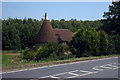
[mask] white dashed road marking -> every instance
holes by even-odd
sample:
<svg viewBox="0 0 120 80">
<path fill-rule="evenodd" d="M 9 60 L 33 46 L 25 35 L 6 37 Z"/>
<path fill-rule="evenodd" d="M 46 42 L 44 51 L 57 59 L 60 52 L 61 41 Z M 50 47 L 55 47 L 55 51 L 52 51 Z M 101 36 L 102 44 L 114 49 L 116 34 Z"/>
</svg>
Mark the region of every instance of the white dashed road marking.
<svg viewBox="0 0 120 80">
<path fill-rule="evenodd" d="M 113 63 L 109 64 L 103 65 L 93 67 L 92 69 L 96 71 L 93 72 L 84 70 L 76 70 L 62 73 L 52 75 L 40 77 L 38 78 L 62 78 L 59 76 L 65 75 L 63 76 L 68 75 L 72 75 L 69 77 L 64 77 L 67 78 L 73 78 L 81 76 L 89 75 L 92 74 L 97 73 L 106 69 L 117 69 L 120 67 L 116 66 L 119 64 L 117 63 Z M 82 73 L 82 74 L 81 75 L 81 73 Z"/>
<path fill-rule="evenodd" d="M 92 68 L 93 70 L 102 71 L 104 70 L 102 69 L 98 66 L 96 66 Z"/>
</svg>

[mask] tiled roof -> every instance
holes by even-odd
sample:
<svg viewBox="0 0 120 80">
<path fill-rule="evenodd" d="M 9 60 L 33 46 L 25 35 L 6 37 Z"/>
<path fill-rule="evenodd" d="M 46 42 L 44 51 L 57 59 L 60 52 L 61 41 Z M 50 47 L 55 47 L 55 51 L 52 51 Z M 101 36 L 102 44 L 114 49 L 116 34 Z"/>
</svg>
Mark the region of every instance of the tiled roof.
<svg viewBox="0 0 120 80">
<path fill-rule="evenodd" d="M 38 34 L 37 41 L 35 42 L 44 42 L 53 41 L 57 41 L 57 36 L 55 34 L 55 32 L 54 32 L 52 27 L 49 21 L 50 20 L 44 20 L 40 30 Z"/>
<path fill-rule="evenodd" d="M 69 31 L 71 30 L 65 29 L 54 29 L 53 32 L 54 30 L 55 34 L 59 34 L 63 41 L 70 41 L 72 38 L 73 32 Z"/>
</svg>

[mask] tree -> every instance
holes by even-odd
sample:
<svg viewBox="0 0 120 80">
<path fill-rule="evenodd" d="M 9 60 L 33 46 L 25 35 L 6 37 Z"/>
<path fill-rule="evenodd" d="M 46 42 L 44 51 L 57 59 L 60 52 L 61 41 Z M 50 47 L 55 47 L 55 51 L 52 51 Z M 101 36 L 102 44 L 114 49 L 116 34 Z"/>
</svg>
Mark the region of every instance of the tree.
<svg viewBox="0 0 120 80">
<path fill-rule="evenodd" d="M 23 19 L 16 19 L 18 18 L 14 19 L 10 18 L 6 20 L 3 20 L 2 23 L 2 30 L 3 28 L 2 32 L 2 36 L 3 34 L 2 39 L 2 43 L 3 41 L 2 48 L 4 50 L 14 50 L 21 49 L 25 49 L 25 47 L 29 47 L 29 48 L 33 46 L 35 43 L 37 36 L 38 33 L 41 25 L 42 25 L 42 21 L 39 21 L 35 19 L 30 19 L 32 18 L 21 20 Z"/>
<path fill-rule="evenodd" d="M 2 44 L 3 49 L 8 50 L 19 50 L 21 48 L 19 35 L 19 31 L 16 30 L 15 25 L 14 23 L 13 25 L 9 25 L 9 26 L 4 25 L 2 33 L 3 37 L 2 38 L 3 46 Z"/>
<path fill-rule="evenodd" d="M 110 53 L 107 53 L 108 47 L 108 42 L 107 35 L 103 30 L 99 30 L 101 31 L 98 31 L 100 38 L 100 47 L 99 48 L 101 55 L 106 55 Z"/>
<path fill-rule="evenodd" d="M 75 31 L 73 38 L 72 36 L 72 40 L 69 42 L 69 46 L 71 51 L 75 56 L 76 54 L 76 57 L 82 57 L 86 56 L 84 57 L 91 56 L 98 56 L 103 54 L 100 54 L 106 52 L 108 43 L 107 41 L 107 37 L 104 31 L 100 30 L 102 31 L 99 31 L 99 32 L 94 29 L 96 28 L 89 27 L 87 28 L 84 27 L 80 28 L 76 33 Z M 106 47 L 101 47 L 104 45 Z"/>
<path fill-rule="evenodd" d="M 118 2 L 112 2 L 112 5 L 109 6 L 109 11 L 104 13 L 103 17 L 107 18 L 103 20 L 100 21 L 103 23 L 103 26 L 101 27 L 100 28 L 105 31 L 108 35 L 108 41 L 109 39 L 108 48 L 108 53 L 112 54 L 116 53 L 120 53 L 120 1 Z"/>
<path fill-rule="evenodd" d="M 102 21 L 104 25 L 100 28 L 106 31 L 109 35 L 112 34 L 119 34 L 120 36 L 120 1 L 118 2 L 112 2 L 112 5 L 109 6 L 109 12 L 104 12 L 103 18 L 104 17 L 107 19 L 103 20 Z"/>
<path fill-rule="evenodd" d="M 120 36 L 118 35 L 109 35 L 108 38 L 109 42 L 108 47 L 108 51 L 106 51 L 110 54 L 117 54 L 115 53 L 120 54 Z"/>
</svg>

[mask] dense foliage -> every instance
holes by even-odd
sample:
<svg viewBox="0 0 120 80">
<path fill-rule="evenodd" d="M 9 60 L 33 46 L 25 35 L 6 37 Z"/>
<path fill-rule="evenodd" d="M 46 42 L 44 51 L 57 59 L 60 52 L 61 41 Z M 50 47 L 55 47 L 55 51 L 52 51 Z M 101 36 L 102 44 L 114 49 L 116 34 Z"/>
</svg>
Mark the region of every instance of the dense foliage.
<svg viewBox="0 0 120 80">
<path fill-rule="evenodd" d="M 14 19 L 10 18 L 6 20 L 2 20 L 2 30 L 3 28 L 2 33 L 3 37 L 2 38 L 2 49 L 5 50 L 14 50 L 25 49 L 25 47 L 27 47 L 31 48 L 35 43 L 37 36 L 37 35 L 39 31 L 43 21 L 41 21 L 43 20 L 39 21 L 35 19 L 31 19 L 31 18 L 20 20 L 22 19 Z M 52 20 L 51 23 L 51 24 L 53 27 L 54 28 L 64 29 L 68 29 L 74 32 L 77 31 L 78 28 L 82 27 L 86 27 L 90 26 L 96 28 L 101 26 L 102 25 L 99 20 L 97 21 L 78 21 L 74 19 L 68 20 L 70 21 L 66 21 L 63 19 L 59 20 L 61 21 L 56 20 Z"/>
<path fill-rule="evenodd" d="M 44 44 L 42 44 L 44 45 L 40 47 L 37 51 L 38 52 L 33 52 L 29 50 L 31 49 L 27 48 L 22 52 L 23 56 L 23 59 L 30 60 L 37 60 L 35 61 L 44 60 L 50 60 L 48 59 L 53 60 L 61 60 L 71 58 L 74 56 L 70 55 L 72 54 L 68 52 L 68 46 L 59 44 L 56 42 L 49 42 Z"/>
<path fill-rule="evenodd" d="M 104 13 L 103 17 L 107 19 L 102 20 L 103 24 L 105 24 L 100 28 L 103 29 L 105 31 L 106 31 L 107 34 L 112 34 L 116 35 L 116 34 L 120 35 L 120 1 L 118 2 L 112 2 L 112 5 L 109 6 L 109 11 Z"/>
<path fill-rule="evenodd" d="M 64 29 L 68 29 L 73 32 L 76 32 L 79 28 L 84 27 L 89 27 L 90 26 L 96 28 L 94 29 L 98 29 L 101 25 L 102 27 L 102 22 L 101 24 L 100 20 L 92 21 L 87 21 L 89 20 L 83 21 L 81 20 L 79 21 L 75 19 L 72 19 L 68 21 L 66 21 L 63 19 L 59 20 L 61 21 L 56 20 L 52 20 L 51 23 L 51 25 L 54 27 L 52 28 Z"/>
<path fill-rule="evenodd" d="M 95 28 L 87 27 L 89 28 L 81 28 L 75 33 L 74 34 L 73 38 L 70 42 L 69 45 L 71 50 L 74 55 L 76 55 L 76 57 L 82 57 L 95 56 L 99 56 L 103 54 L 104 55 L 106 55 L 107 51 L 108 44 L 107 35 L 104 31 L 100 30 L 101 31 L 96 31 Z"/>
<path fill-rule="evenodd" d="M 35 54 L 34 52 L 29 49 L 31 48 L 26 47 L 24 51 L 23 49 L 22 53 L 21 51 L 22 55 L 20 55 L 20 57 L 27 60 L 27 61 L 34 60 L 35 60 L 36 56 L 36 52 Z"/>
<path fill-rule="evenodd" d="M 31 19 L 31 18 L 20 20 L 22 19 L 14 19 L 10 18 L 6 20 L 3 20 L 2 23 L 2 49 L 5 50 L 16 50 L 25 49 L 25 47 L 29 47 L 33 46 L 36 40 L 37 35 L 41 25 L 42 25 L 42 21 L 39 21 L 35 19 Z"/>
<path fill-rule="evenodd" d="M 109 11 L 104 13 L 103 17 L 107 18 L 103 20 L 100 21 L 103 23 L 103 24 L 104 25 L 99 28 L 103 30 L 109 35 L 108 38 L 109 42 L 108 53 L 110 54 L 115 53 L 120 54 L 120 1 L 118 2 L 112 2 L 112 5 L 109 6 Z"/>
<path fill-rule="evenodd" d="M 36 53 L 37 55 L 36 56 L 37 60 L 51 59 L 60 60 L 66 59 L 67 58 L 72 57 L 72 55 L 71 57 L 69 53 L 69 56 L 64 54 L 66 52 L 67 54 L 68 50 L 68 46 L 59 44 L 56 42 L 49 42 L 45 44 L 44 43 L 42 47 L 40 47 Z"/>
<path fill-rule="evenodd" d="M 108 46 L 109 44 L 108 49 L 108 53 L 110 54 L 117 53 L 115 54 L 120 54 L 120 36 L 118 35 L 109 35 L 108 38 L 109 42 Z"/>
</svg>

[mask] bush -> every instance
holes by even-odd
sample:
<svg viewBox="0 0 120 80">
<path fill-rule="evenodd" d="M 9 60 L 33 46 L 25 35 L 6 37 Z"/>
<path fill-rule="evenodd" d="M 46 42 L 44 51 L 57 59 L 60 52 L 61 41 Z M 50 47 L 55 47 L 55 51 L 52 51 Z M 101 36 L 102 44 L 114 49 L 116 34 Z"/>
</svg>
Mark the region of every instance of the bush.
<svg viewBox="0 0 120 80">
<path fill-rule="evenodd" d="M 102 31 L 96 31 L 95 28 L 90 27 L 86 28 L 83 27 L 81 28 L 76 32 L 74 34 L 71 41 L 69 42 L 69 46 L 72 53 L 76 55 L 76 57 L 82 57 L 95 56 L 99 56 L 106 53 L 108 44 L 107 35 L 104 31 L 100 30 Z"/>
<path fill-rule="evenodd" d="M 40 60 L 61 60 L 66 59 L 74 57 L 70 54 L 65 55 L 64 53 L 66 52 L 67 54 L 68 50 L 68 46 L 59 44 L 56 42 L 49 42 L 44 44 L 36 51 L 38 52 L 35 52 L 31 51 L 28 47 L 24 48 L 26 49 L 22 51 L 22 56 L 19 57 L 23 57 L 21 58 L 26 59 L 28 61 L 32 60 L 36 60 L 38 62 Z"/>
<path fill-rule="evenodd" d="M 26 61 L 34 60 L 36 55 L 34 52 L 30 51 L 31 50 L 27 47 L 26 46 L 25 50 L 22 51 L 22 58 L 28 60 Z"/>
<path fill-rule="evenodd" d="M 55 42 L 49 42 L 45 44 L 42 44 L 44 45 L 40 47 L 36 53 L 36 58 L 37 62 L 39 60 L 49 60 L 47 59 L 55 60 L 59 60 L 68 58 L 70 58 L 63 53 L 67 51 L 68 51 L 68 47 L 66 45 L 62 45 Z"/>
</svg>

